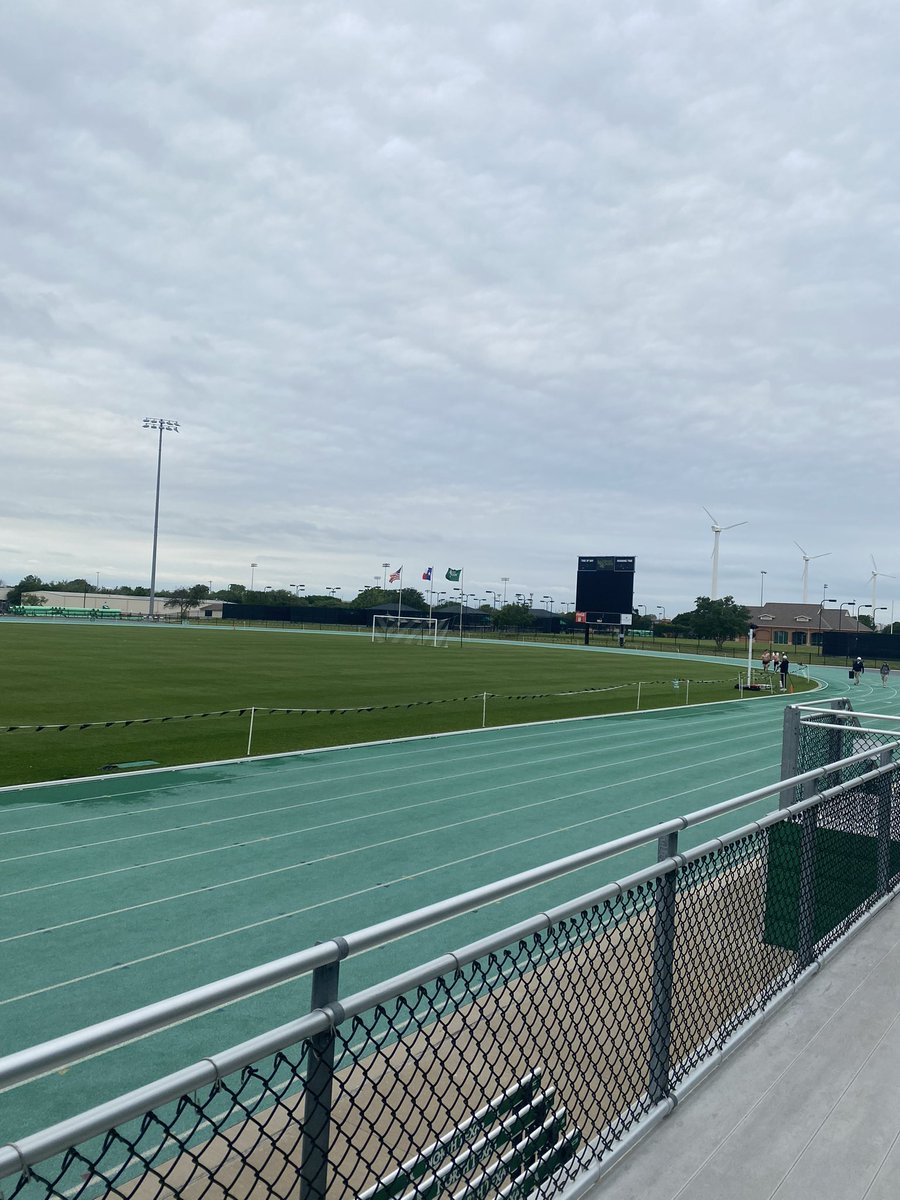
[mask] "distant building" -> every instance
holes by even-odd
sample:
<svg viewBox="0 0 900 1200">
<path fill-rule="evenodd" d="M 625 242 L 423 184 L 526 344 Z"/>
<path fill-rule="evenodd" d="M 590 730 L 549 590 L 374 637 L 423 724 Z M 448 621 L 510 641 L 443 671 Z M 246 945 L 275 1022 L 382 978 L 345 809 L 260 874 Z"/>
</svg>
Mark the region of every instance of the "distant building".
<svg viewBox="0 0 900 1200">
<path fill-rule="evenodd" d="M 134 616 L 149 616 L 149 597 L 97 592 L 60 592 L 38 589 L 27 594 L 46 599 L 45 607 L 49 609 L 54 607 L 74 609 L 99 609 L 105 607 Z M 187 615 L 192 618 L 222 618 L 222 600 L 208 600 L 189 610 Z M 156 595 L 154 604 L 155 616 L 171 619 L 177 617 L 179 610 L 165 607 L 166 598 Z"/>
<path fill-rule="evenodd" d="M 868 626 L 862 624 L 846 610 L 836 609 L 833 605 L 776 603 L 767 603 L 762 606 L 747 606 L 751 621 L 755 628 L 754 639 L 759 642 L 767 642 L 775 646 L 821 646 L 823 633 L 841 630 L 848 632 L 871 632 Z"/>
</svg>

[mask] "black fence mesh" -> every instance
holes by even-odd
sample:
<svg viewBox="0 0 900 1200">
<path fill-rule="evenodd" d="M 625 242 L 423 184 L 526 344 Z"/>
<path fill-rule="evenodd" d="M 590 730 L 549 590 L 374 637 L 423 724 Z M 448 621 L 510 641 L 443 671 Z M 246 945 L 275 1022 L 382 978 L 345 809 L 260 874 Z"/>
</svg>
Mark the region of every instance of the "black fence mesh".
<svg viewBox="0 0 900 1200">
<path fill-rule="evenodd" d="M 551 1195 L 603 1156 L 645 1114 L 712 1054 L 874 904 L 900 869 L 900 853 L 893 841 L 898 805 L 892 775 L 864 784 L 686 863 L 339 1024 L 330 1031 L 287 1050 L 24 1172 L 4 1194 L 16 1198 L 190 1198 L 300 1197 L 309 1200 L 469 1197 Z"/>
</svg>

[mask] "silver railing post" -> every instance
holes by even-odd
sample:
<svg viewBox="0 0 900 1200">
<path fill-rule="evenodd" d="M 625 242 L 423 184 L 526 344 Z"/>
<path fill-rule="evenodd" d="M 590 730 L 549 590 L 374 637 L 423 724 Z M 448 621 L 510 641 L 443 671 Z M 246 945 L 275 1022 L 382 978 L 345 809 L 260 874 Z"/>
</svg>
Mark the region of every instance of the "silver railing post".
<svg viewBox="0 0 900 1200">
<path fill-rule="evenodd" d="M 795 705 L 789 705 L 784 709 L 781 772 L 781 779 L 788 779 L 800 773 L 798 765 L 801 718 L 801 709 Z M 789 807 L 796 799 L 793 793 L 794 788 L 787 788 L 780 793 L 779 806 L 782 809 Z"/>
<path fill-rule="evenodd" d="M 670 1093 L 672 990 L 673 986 L 677 874 L 677 870 L 672 868 L 659 878 L 656 887 L 652 968 L 652 998 L 649 1053 L 649 1091 L 651 1103 L 658 1103 Z M 678 832 L 672 832 L 658 838 L 657 862 L 669 859 L 677 854 Z"/>
<path fill-rule="evenodd" d="M 815 940 L 816 877 L 816 834 L 818 821 L 819 805 L 814 805 L 803 812 L 800 818 L 800 858 L 797 902 L 798 906 L 798 932 L 797 939 L 798 975 L 812 963 Z M 806 780 L 802 786 L 802 798 L 807 799 L 815 793 L 814 781 Z"/>
<path fill-rule="evenodd" d="M 300 1200 L 325 1200 L 327 1190 L 334 1075 L 335 1045 L 336 1038 L 334 1025 L 330 1025 L 326 1030 L 310 1039 L 307 1055 L 300 1164 Z M 313 974 L 311 988 L 311 1010 L 324 1008 L 338 1000 L 340 961 L 317 966 Z M 349 950 L 345 942 L 343 958 Z"/>
<path fill-rule="evenodd" d="M 876 887 L 877 895 L 884 895 L 889 891 L 891 836 L 892 798 L 894 772 L 888 771 L 876 781 L 878 802 L 876 830 L 877 854 Z M 892 751 L 883 749 L 879 754 L 879 766 L 886 767 L 892 763 Z"/>
</svg>

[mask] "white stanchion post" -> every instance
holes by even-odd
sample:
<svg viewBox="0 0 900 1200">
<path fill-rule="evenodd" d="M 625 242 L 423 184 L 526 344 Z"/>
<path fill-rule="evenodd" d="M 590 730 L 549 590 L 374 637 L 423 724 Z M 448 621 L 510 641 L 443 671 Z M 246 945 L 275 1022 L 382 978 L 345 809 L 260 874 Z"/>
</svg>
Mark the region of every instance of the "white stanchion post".
<svg viewBox="0 0 900 1200">
<path fill-rule="evenodd" d="M 488 693 L 486 691 L 483 696 L 483 709 L 482 728 L 486 727 L 486 707 L 487 697 Z"/>
<path fill-rule="evenodd" d="M 255 707 L 251 707 L 250 714 L 250 721 L 247 751 L 247 756 L 251 756 L 251 751 L 255 711 Z"/>
<path fill-rule="evenodd" d="M 689 702 L 690 680 L 689 678 L 686 679 L 685 702 L 686 706 Z"/>
<path fill-rule="evenodd" d="M 637 695 L 636 710 L 640 710 L 641 686 L 641 681 L 639 681 L 637 687 Z"/>
<path fill-rule="evenodd" d="M 754 626 L 750 624 L 748 634 L 748 647 L 747 670 L 747 685 L 749 689 L 752 682 L 752 659 Z"/>
</svg>

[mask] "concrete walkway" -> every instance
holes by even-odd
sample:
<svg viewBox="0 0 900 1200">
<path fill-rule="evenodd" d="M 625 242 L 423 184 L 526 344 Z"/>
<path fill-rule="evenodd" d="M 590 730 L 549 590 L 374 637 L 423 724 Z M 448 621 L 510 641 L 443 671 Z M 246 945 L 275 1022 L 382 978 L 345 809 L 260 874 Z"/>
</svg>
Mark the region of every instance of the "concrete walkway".
<svg viewBox="0 0 900 1200">
<path fill-rule="evenodd" d="M 900 903 L 894 901 L 869 922 L 763 1029 L 696 1090 L 589 1194 L 589 1200 L 768 1200 L 894 1200 L 900 1192 Z"/>
</svg>

